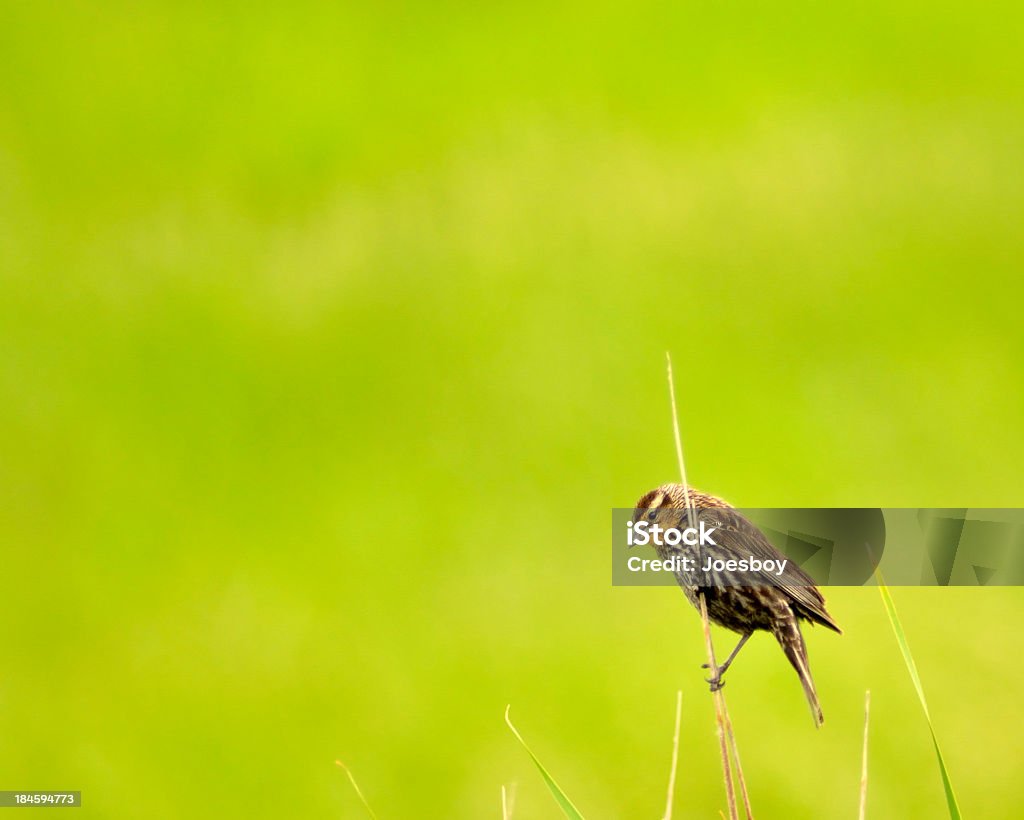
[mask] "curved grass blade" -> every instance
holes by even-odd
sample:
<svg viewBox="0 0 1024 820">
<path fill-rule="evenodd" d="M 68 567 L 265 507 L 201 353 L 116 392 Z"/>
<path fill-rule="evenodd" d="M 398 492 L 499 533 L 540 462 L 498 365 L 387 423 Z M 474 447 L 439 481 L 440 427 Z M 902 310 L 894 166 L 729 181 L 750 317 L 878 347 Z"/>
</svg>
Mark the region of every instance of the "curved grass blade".
<svg viewBox="0 0 1024 820">
<path fill-rule="evenodd" d="M 894 603 L 880 572 L 876 571 L 877 583 L 891 624 L 909 673 L 927 720 L 937 758 L 945 793 L 948 811 L 952 820 L 961 820 L 961 814 L 946 764 L 944 760 L 930 716 L 923 688 L 903 628 L 896 611 Z"/>
<path fill-rule="evenodd" d="M 378 819 L 362 792 L 352 773 L 346 765 L 341 760 L 336 760 L 335 764 L 344 770 L 352 786 L 368 814 L 374 820 Z"/>
<path fill-rule="evenodd" d="M 505 722 L 534 762 L 559 806 L 565 815 L 573 820 L 583 820 L 583 816 L 568 797 L 557 784 L 528 746 L 523 738 L 511 721 L 509 715 L 510 705 L 506 707 Z"/>
</svg>

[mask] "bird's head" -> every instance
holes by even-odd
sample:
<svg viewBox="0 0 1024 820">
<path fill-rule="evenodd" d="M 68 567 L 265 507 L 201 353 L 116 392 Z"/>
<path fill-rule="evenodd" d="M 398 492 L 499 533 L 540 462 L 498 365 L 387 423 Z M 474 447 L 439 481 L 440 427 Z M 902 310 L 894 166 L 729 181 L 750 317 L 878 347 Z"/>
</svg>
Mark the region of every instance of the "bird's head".
<svg viewBox="0 0 1024 820">
<path fill-rule="evenodd" d="M 650 524 L 658 524 L 665 529 L 677 527 L 684 529 L 688 527 L 687 496 L 698 516 L 701 510 L 730 507 L 725 501 L 690 487 L 687 495 L 687 489 L 683 484 L 670 483 L 665 484 L 646 493 L 636 503 L 632 519 L 634 524 L 644 520 Z"/>
</svg>

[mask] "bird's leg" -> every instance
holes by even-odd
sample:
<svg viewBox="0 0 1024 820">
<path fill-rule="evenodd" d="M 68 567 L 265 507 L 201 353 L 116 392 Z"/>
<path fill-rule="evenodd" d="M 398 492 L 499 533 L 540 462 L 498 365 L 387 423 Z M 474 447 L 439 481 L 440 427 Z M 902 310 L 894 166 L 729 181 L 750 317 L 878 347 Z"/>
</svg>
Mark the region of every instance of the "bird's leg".
<svg viewBox="0 0 1024 820">
<path fill-rule="evenodd" d="M 715 670 L 711 678 L 705 680 L 710 684 L 711 691 L 716 691 L 724 686 L 724 682 L 721 679 L 727 669 L 733 661 L 742 647 L 752 635 L 753 631 L 743 634 L 735 648 L 730 654 L 724 663 Z M 701 667 L 710 669 L 710 665 L 706 663 Z"/>
</svg>

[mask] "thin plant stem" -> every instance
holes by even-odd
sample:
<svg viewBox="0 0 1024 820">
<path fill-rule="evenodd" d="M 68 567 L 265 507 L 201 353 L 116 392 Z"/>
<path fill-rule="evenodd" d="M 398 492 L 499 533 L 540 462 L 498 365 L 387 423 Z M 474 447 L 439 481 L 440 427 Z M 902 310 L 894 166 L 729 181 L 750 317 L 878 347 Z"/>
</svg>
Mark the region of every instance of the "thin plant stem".
<svg viewBox="0 0 1024 820">
<path fill-rule="evenodd" d="M 730 820 L 738 820 L 738 815 L 727 741 L 726 741 L 723 695 L 720 688 L 713 693 L 715 706 L 718 736 L 720 745 L 724 780 Z M 709 668 L 714 672 L 718 668 L 715 659 L 705 597 L 701 592 L 699 595 L 700 607 L 706 649 L 709 661 Z"/>
<path fill-rule="evenodd" d="M 341 760 L 335 760 L 336 765 L 343 769 L 367 813 L 374 820 L 378 819 L 362 792 L 352 773 L 346 765 Z"/>
<path fill-rule="evenodd" d="M 676 775 L 678 764 L 678 752 L 681 722 L 682 702 L 682 691 L 677 689 L 675 724 L 674 732 L 670 774 L 667 792 L 666 807 L 664 815 L 664 820 L 671 820 L 672 815 Z"/>
<path fill-rule="evenodd" d="M 869 729 L 870 701 L 870 690 L 866 690 L 865 703 L 865 716 L 862 751 L 862 764 L 860 786 L 859 820 L 865 820 L 866 812 L 867 789 L 868 783 L 868 751 Z"/>
<path fill-rule="evenodd" d="M 715 708 L 727 801 L 731 820 L 738 820 L 738 816 L 729 751 L 730 741 L 732 746 L 734 759 L 748 817 L 753 818 L 739 760 L 738 750 L 730 722 L 726 731 L 726 724 L 728 720 L 724 694 L 720 688 L 714 691 Z M 666 351 L 667 372 L 677 459 L 685 495 L 689 527 L 695 528 L 695 508 L 690 494 L 685 465 L 675 392 L 671 356 Z M 715 659 L 706 602 L 704 594 L 699 594 L 701 618 L 710 670 L 715 675 L 718 669 Z"/>
<path fill-rule="evenodd" d="M 723 693 L 722 698 L 722 704 L 726 731 L 735 765 L 736 775 L 744 807 L 748 820 L 754 820 L 752 808 L 739 755 L 738 745 L 736 741 L 727 707 L 725 698 Z"/>
<path fill-rule="evenodd" d="M 693 502 L 690 496 L 683 453 L 683 448 L 677 410 L 671 355 L 666 351 L 667 369 L 667 375 L 669 387 L 673 426 L 677 459 L 686 501 L 689 528 L 695 528 L 695 510 Z"/>
</svg>

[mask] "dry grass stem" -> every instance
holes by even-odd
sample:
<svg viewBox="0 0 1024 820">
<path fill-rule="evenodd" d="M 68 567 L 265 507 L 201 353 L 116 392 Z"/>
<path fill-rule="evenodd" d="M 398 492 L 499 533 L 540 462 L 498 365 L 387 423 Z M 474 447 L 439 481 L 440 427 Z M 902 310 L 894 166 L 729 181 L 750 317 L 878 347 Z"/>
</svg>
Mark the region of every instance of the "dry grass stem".
<svg viewBox="0 0 1024 820">
<path fill-rule="evenodd" d="M 675 783 L 678 764 L 678 752 L 681 722 L 682 690 L 677 690 L 675 725 L 674 732 L 670 774 L 667 793 L 666 806 L 664 816 L 664 820 L 671 820 L 673 807 Z"/>
<path fill-rule="evenodd" d="M 859 820 L 864 820 L 866 813 L 867 785 L 868 785 L 868 749 L 869 727 L 870 703 L 870 690 L 866 690 L 865 701 L 865 716 L 862 751 L 862 762 L 860 786 Z"/>
<path fill-rule="evenodd" d="M 740 764 L 738 751 L 730 721 L 727 732 L 726 725 L 728 719 L 724 695 L 721 689 L 717 689 L 714 693 L 717 726 L 721 752 L 724 781 L 728 806 L 731 820 L 738 820 L 732 768 L 730 761 L 729 748 L 731 743 L 737 773 L 748 817 L 752 818 L 749 800 Z M 695 527 L 695 508 L 689 492 L 675 393 L 671 356 L 666 351 L 667 370 L 677 459 L 686 500 L 689 527 Z M 702 623 L 710 672 L 716 676 L 718 668 L 715 658 L 705 598 L 702 593 L 699 597 Z"/>
</svg>

